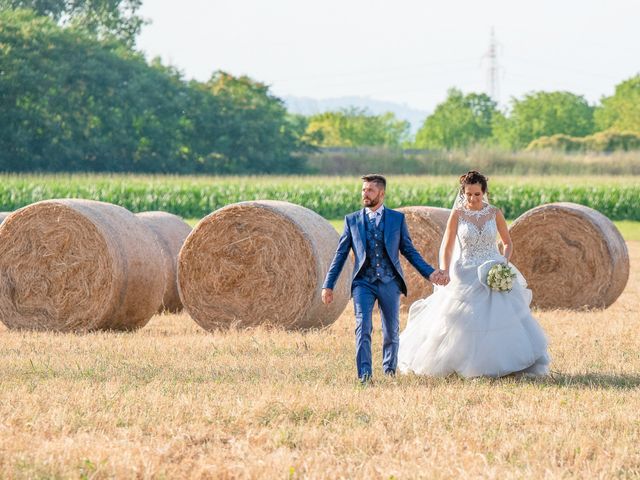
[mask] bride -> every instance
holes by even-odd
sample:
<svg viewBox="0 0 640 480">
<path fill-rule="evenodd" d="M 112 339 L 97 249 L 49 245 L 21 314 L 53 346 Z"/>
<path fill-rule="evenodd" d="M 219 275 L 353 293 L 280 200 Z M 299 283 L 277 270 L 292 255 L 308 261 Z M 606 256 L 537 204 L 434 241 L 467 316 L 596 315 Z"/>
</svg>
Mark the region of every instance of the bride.
<svg viewBox="0 0 640 480">
<path fill-rule="evenodd" d="M 437 287 L 432 295 L 416 302 L 410 308 L 407 326 L 400 336 L 398 367 L 402 373 L 413 372 L 420 375 L 443 376 L 455 373 L 465 377 L 499 377 L 515 372 L 532 375 L 544 375 L 548 373 L 550 359 L 547 352 L 547 340 L 541 328 L 529 309 L 531 294 L 522 275 L 511 265 L 517 276 L 510 292 L 494 291 L 486 285 L 486 273 L 493 264 L 509 262 L 513 248 L 505 219 L 501 211 L 487 202 L 484 197 L 487 192 L 487 178 L 478 172 L 472 171 L 460 177 L 460 191 L 448 221 L 440 252 L 440 264 L 447 286 Z M 504 257 L 498 250 L 496 241 L 498 233 L 504 246 Z"/>
</svg>

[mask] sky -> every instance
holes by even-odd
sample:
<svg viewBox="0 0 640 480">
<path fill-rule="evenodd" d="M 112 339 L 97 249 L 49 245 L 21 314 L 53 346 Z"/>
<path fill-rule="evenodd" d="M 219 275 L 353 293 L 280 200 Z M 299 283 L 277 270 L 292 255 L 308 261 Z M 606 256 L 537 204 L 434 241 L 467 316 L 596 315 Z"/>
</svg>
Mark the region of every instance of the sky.
<svg viewBox="0 0 640 480">
<path fill-rule="evenodd" d="M 563 90 L 582 95 L 592 104 L 613 93 L 616 84 L 640 73 L 640 0 L 539 0 L 535 1 L 503 0 L 320 0 L 144 0 L 139 14 L 152 22 L 143 29 L 136 46 L 150 58 L 157 57 L 181 70 L 186 77 L 205 81 L 219 68 L 235 75 L 245 74 L 270 86 L 273 93 L 279 96 L 289 95 L 321 99 L 348 96 L 359 96 L 399 103 L 413 108 L 431 111 L 445 99 L 448 88 L 455 87 L 465 92 L 490 92 L 488 54 L 492 27 L 497 41 L 497 99 L 501 107 L 529 92 Z"/>
</svg>

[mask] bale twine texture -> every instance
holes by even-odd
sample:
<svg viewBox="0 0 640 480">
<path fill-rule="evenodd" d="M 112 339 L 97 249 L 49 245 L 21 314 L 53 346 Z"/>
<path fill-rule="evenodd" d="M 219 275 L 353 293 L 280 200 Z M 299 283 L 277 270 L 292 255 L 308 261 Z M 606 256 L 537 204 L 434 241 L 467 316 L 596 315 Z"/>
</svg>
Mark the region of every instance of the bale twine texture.
<svg viewBox="0 0 640 480">
<path fill-rule="evenodd" d="M 75 199 L 62 199 L 37 202 L 14 212 L 0 225 L 0 318 L 9 328 L 56 331 L 88 331 L 102 329 L 131 330 L 144 326 L 157 310 L 162 298 L 165 282 L 161 251 L 152 232 L 128 210 L 108 203 Z"/>
<path fill-rule="evenodd" d="M 331 224 L 314 212 L 303 207 L 282 201 L 248 201 L 229 205 L 214 212 L 200 221 L 186 240 L 180 252 L 178 262 L 178 286 L 184 307 L 196 322 L 206 330 L 234 327 L 240 328 L 261 325 L 268 325 L 291 329 L 306 329 L 327 326 L 334 322 L 343 311 L 350 297 L 349 267 L 350 259 L 334 290 L 334 302 L 327 307 L 321 303 L 321 286 L 336 249 L 339 236 Z"/>
<path fill-rule="evenodd" d="M 182 308 L 182 303 L 179 296 L 177 285 L 177 260 L 179 252 L 185 240 L 191 231 L 191 227 L 180 217 L 166 212 L 155 211 L 135 214 L 139 219 L 152 230 L 162 251 L 163 263 L 165 271 L 166 280 L 166 284 L 161 306 L 158 311 L 179 312 Z"/>
<path fill-rule="evenodd" d="M 622 236 L 613 223 L 606 217 L 593 209 L 573 203 L 553 203 L 540 206 L 528 211 L 514 221 L 509 230 L 514 244 L 513 263 L 524 275 L 533 293 L 533 305 L 545 309 L 562 308 L 572 309 L 593 308 L 604 308 L 612 304 L 624 290 L 629 276 L 630 265 L 628 251 Z"/>
<path fill-rule="evenodd" d="M 423 206 L 411 206 L 397 209 L 404 213 L 408 228 L 414 245 L 418 251 L 431 266 L 438 268 L 439 262 L 438 258 L 440 245 L 444 234 L 451 209 Z M 433 285 L 427 280 L 401 255 L 401 263 L 407 285 L 408 295 L 401 297 L 401 307 L 409 308 L 412 303 L 419 299 L 429 296 L 433 291 Z"/>
</svg>

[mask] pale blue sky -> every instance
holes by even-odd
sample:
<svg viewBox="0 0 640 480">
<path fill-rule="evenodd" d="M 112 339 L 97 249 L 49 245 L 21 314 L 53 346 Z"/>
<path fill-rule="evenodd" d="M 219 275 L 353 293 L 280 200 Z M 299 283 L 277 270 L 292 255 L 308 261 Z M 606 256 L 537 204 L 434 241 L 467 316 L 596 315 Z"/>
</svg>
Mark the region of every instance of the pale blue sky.
<svg viewBox="0 0 640 480">
<path fill-rule="evenodd" d="M 499 45 L 499 99 L 503 105 L 511 98 L 535 90 L 566 90 L 583 95 L 592 102 L 612 93 L 616 84 L 640 72 L 640 0 L 541 0 L 525 2 L 514 0 L 444 0 L 437 2 L 426 0 L 326 0 L 318 1 L 296 0 L 179 0 L 143 0 L 141 14 L 152 21 L 142 32 L 137 45 L 151 57 L 157 56 L 177 67 L 189 78 L 206 79 L 218 68 L 234 74 L 245 74 L 271 85 L 274 94 L 325 98 L 357 95 L 392 101 L 430 111 L 445 98 L 447 89 L 456 86 L 466 92 L 487 90 L 488 62 L 482 58 L 489 48 L 490 29 L 493 25 Z"/>
</svg>

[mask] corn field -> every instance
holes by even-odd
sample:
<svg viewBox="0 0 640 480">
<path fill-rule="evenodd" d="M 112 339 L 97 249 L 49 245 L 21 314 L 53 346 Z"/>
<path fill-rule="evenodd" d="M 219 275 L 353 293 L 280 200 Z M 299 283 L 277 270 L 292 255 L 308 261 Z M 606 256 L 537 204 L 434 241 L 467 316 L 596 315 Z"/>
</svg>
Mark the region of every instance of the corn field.
<svg viewBox="0 0 640 480">
<path fill-rule="evenodd" d="M 290 177 L 213 177 L 175 176 L 97 175 L 8 175 L 0 175 L 0 210 L 11 211 L 40 200 L 55 198 L 83 198 L 104 201 L 120 205 L 134 212 L 154 210 L 163 210 L 188 218 L 200 218 L 225 205 L 245 200 L 264 199 L 283 200 L 302 205 L 329 219 L 335 219 L 360 208 L 360 180 L 356 177 L 324 177 L 312 176 Z M 501 176 L 490 179 L 490 196 L 492 203 L 500 207 L 507 218 L 513 219 L 529 209 L 544 203 L 566 201 L 583 204 L 599 211 L 613 220 L 640 220 L 640 183 L 635 176 L 586 177 L 570 176 L 529 177 Z M 388 179 L 386 204 L 392 207 L 415 205 L 450 207 L 456 192 L 456 177 L 393 176 Z"/>
</svg>

